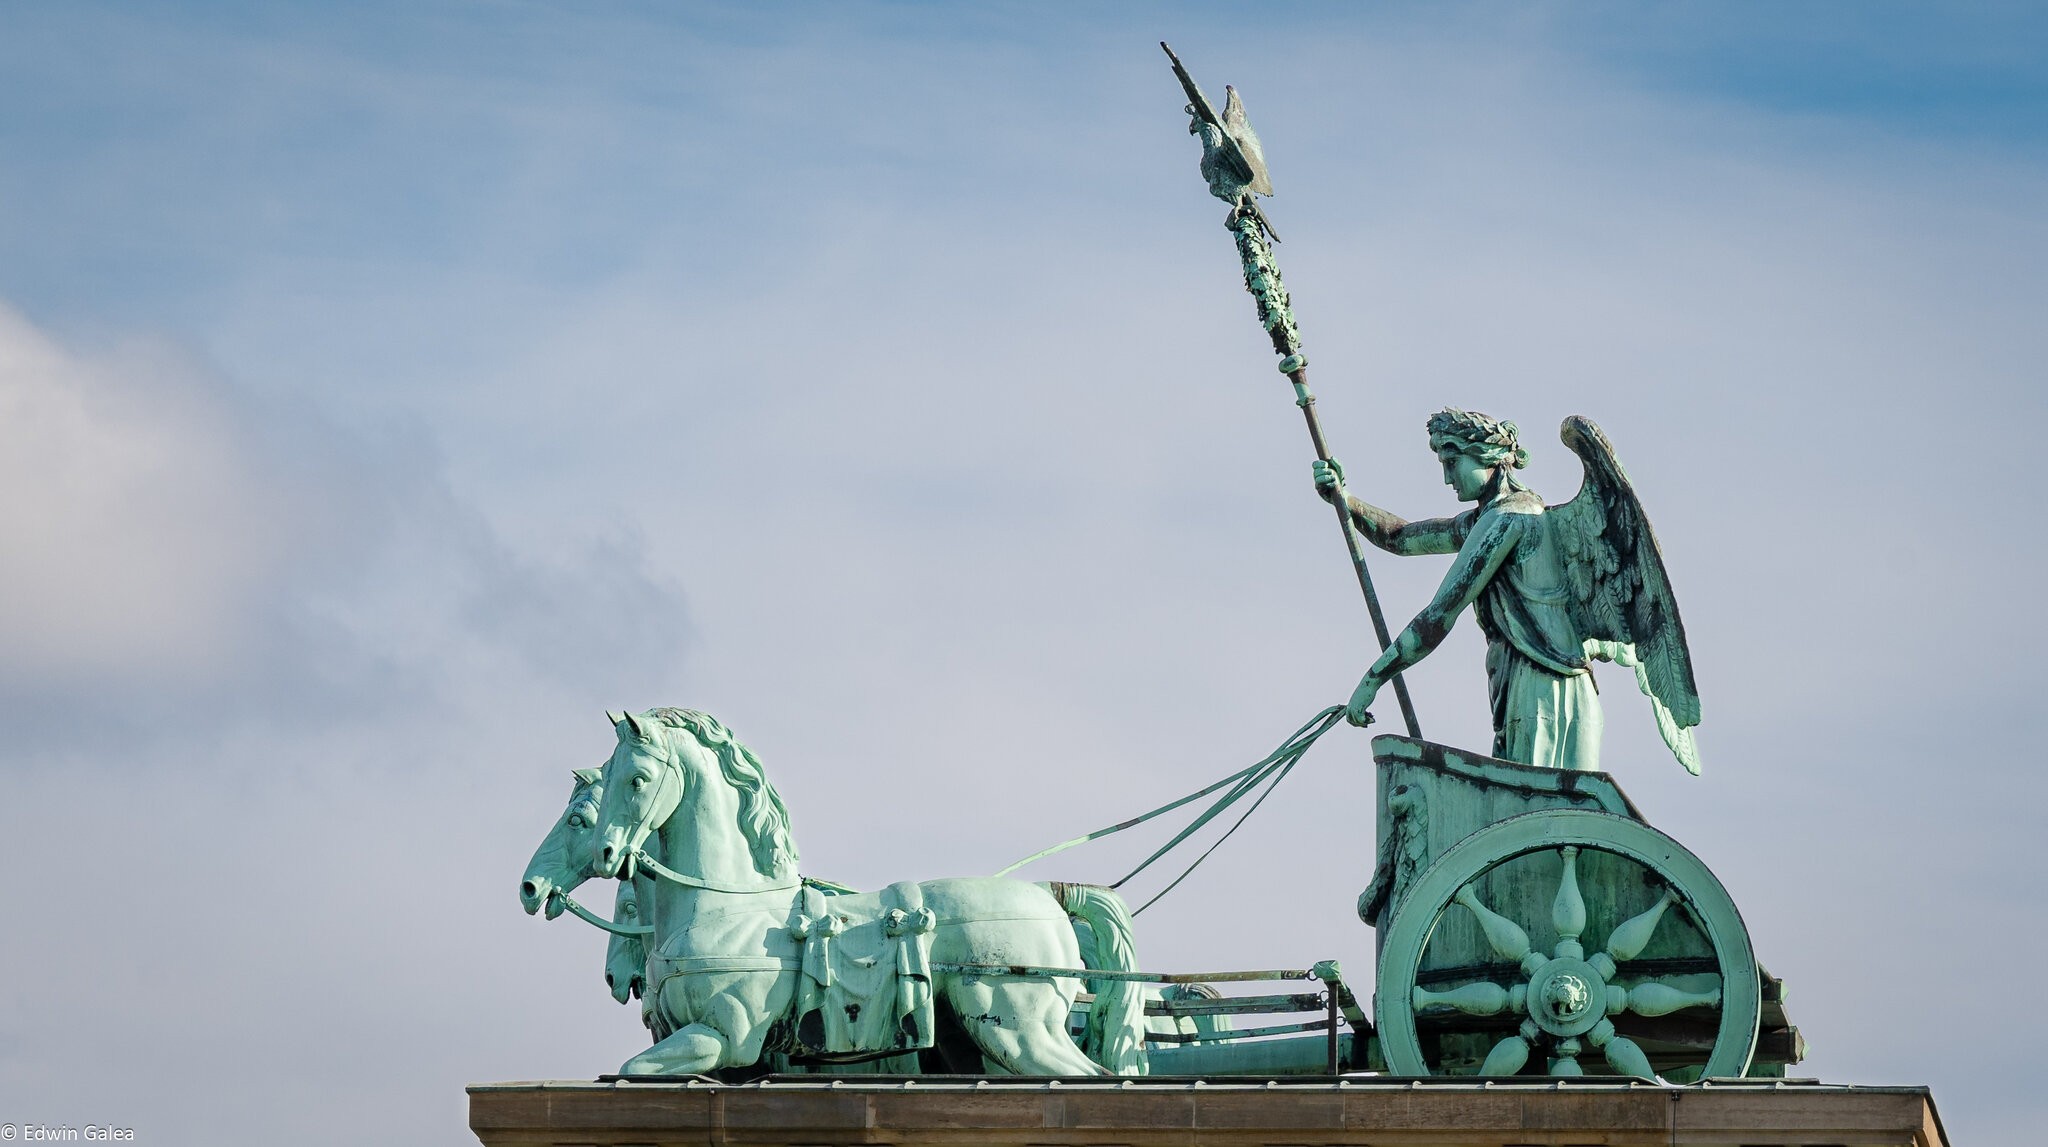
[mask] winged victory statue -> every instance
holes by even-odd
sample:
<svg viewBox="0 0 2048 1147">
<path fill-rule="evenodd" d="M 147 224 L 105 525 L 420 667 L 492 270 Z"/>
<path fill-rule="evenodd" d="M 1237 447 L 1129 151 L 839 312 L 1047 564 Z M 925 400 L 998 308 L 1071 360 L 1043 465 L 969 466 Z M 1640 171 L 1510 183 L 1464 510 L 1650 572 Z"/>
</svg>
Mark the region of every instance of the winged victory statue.
<svg viewBox="0 0 2048 1147">
<path fill-rule="evenodd" d="M 1409 521 L 1346 494 L 1352 524 L 1371 543 L 1395 555 L 1456 554 L 1436 595 L 1364 674 L 1347 707 L 1352 723 L 1363 724 L 1381 687 L 1432 651 L 1469 606 L 1489 642 L 1486 663 L 1495 737 L 1493 756 L 1526 764 L 1597 771 L 1603 719 L 1590 662 L 1607 661 L 1630 667 L 1651 702 L 1662 736 L 1684 768 L 1697 776 L 1700 764 L 1692 730 L 1700 722 L 1700 704 L 1680 615 L 1649 520 L 1607 437 L 1588 419 L 1574 415 L 1562 423 L 1561 439 L 1582 461 L 1586 477 L 1578 494 L 1565 504 L 1548 505 L 1513 474 L 1528 458 L 1515 423 L 1449 407 L 1427 420 L 1430 443 L 1457 498 L 1477 505 L 1454 517 Z M 1318 490 L 1329 501 L 1342 486 L 1342 466 L 1319 461 L 1313 466 Z"/>
</svg>

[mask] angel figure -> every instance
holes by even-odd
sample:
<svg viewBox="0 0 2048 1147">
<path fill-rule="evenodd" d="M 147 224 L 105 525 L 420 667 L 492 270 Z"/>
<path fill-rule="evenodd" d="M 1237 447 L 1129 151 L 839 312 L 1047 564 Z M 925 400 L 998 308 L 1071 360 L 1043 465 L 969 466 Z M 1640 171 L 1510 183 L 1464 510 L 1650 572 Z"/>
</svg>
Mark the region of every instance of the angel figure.
<svg viewBox="0 0 2048 1147">
<path fill-rule="evenodd" d="M 1532 765 L 1581 770 L 1597 770 L 1603 717 L 1589 661 L 1601 659 L 1633 668 L 1642 691 L 1650 698 L 1662 736 L 1683 766 L 1697 776 L 1700 767 L 1692 730 L 1699 722 L 1699 701 L 1681 621 L 1656 541 L 1634 490 L 1603 432 L 1582 416 L 1565 419 L 1560 437 L 1585 465 L 1583 488 L 1570 502 L 1551 507 L 1513 475 L 1528 462 L 1514 423 L 1448 407 L 1427 420 L 1430 443 L 1457 498 L 1477 505 L 1455 517 L 1411 522 L 1347 495 L 1350 518 L 1363 536 L 1390 554 L 1457 554 L 1437 594 L 1364 674 L 1347 707 L 1351 723 L 1363 725 L 1384 683 L 1434 650 L 1466 607 L 1473 606 L 1488 643 L 1486 662 L 1495 736 L 1493 756 Z M 1326 501 L 1342 488 L 1342 466 L 1316 462 L 1314 481 Z"/>
</svg>

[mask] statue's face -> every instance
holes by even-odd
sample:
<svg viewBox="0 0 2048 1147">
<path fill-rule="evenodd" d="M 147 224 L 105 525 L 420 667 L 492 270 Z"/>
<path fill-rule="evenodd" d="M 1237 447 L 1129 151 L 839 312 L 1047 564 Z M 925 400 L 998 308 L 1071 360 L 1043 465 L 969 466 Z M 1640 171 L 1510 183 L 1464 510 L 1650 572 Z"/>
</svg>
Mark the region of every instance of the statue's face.
<svg viewBox="0 0 2048 1147">
<path fill-rule="evenodd" d="M 1460 501 L 1478 501 L 1493 480 L 1495 467 L 1486 465 L 1472 455 L 1447 444 L 1437 450 L 1444 472 L 1444 482 L 1451 487 Z"/>
</svg>

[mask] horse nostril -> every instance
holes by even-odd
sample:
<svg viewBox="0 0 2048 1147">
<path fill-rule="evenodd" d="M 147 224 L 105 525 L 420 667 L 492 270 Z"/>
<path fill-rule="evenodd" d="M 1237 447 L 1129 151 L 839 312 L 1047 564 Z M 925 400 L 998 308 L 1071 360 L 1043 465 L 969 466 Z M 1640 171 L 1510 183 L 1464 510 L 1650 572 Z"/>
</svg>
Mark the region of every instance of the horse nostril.
<svg viewBox="0 0 2048 1147">
<path fill-rule="evenodd" d="M 521 887 L 522 895 L 529 899 L 537 898 L 538 894 L 538 889 L 534 881 L 529 880 L 522 883 Z"/>
</svg>

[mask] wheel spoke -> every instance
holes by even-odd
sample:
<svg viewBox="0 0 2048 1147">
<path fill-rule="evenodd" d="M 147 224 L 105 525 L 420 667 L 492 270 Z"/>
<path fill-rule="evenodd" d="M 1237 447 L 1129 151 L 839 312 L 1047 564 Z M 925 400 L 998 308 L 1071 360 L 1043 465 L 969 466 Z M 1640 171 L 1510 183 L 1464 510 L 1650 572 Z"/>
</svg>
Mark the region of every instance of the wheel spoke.
<svg viewBox="0 0 2048 1147">
<path fill-rule="evenodd" d="M 1689 992 L 1655 981 L 1646 981 L 1629 988 L 1628 1010 L 1635 1014 L 1647 1017 L 1657 1017 L 1692 1006 L 1719 1006 L 1722 994 L 1720 987 L 1700 992 Z"/>
<path fill-rule="evenodd" d="M 1581 1049 L 1580 1041 L 1575 1038 L 1567 1038 L 1559 1041 L 1556 1047 L 1557 1057 L 1550 1062 L 1549 1074 L 1553 1076 L 1566 1077 L 1584 1076 L 1584 1070 L 1576 1058 Z"/>
<path fill-rule="evenodd" d="M 1499 1014 L 1509 1007 L 1509 993 L 1507 989 L 1492 983 L 1483 982 L 1464 985 L 1446 992 L 1434 992 L 1418 986 L 1412 990 L 1412 1006 L 1418 1014 L 1431 1007 L 1444 1006 L 1473 1016 L 1489 1016 Z"/>
<path fill-rule="evenodd" d="M 1632 1040 L 1617 1036 L 1609 1042 L 1603 1050 L 1609 1065 L 1620 1074 L 1654 1080 L 1656 1075 L 1645 1053 Z"/>
<path fill-rule="evenodd" d="M 1575 944 L 1584 929 L 1586 921 L 1586 907 L 1579 887 L 1576 870 L 1577 847 L 1569 846 L 1559 850 L 1563 865 L 1559 886 L 1553 905 L 1553 922 L 1560 939 L 1560 950 L 1567 943 Z"/>
<path fill-rule="evenodd" d="M 1615 928 L 1606 947 L 1607 954 L 1616 961 L 1632 960 L 1646 947 L 1665 911 L 1677 898 L 1677 891 L 1667 886 L 1659 899 L 1648 909 Z"/>
<path fill-rule="evenodd" d="M 1480 1076 L 1510 1076 L 1518 1074 L 1527 1062 L 1531 1049 L 1529 1042 L 1519 1035 L 1512 1035 L 1500 1041 L 1489 1052 L 1479 1070 Z"/>
<path fill-rule="evenodd" d="M 1455 894 L 1454 900 L 1473 913 L 1489 943 L 1503 960 L 1514 962 L 1520 961 L 1532 950 L 1527 934 L 1521 927 L 1480 903 L 1473 885 L 1467 884 Z"/>
</svg>

